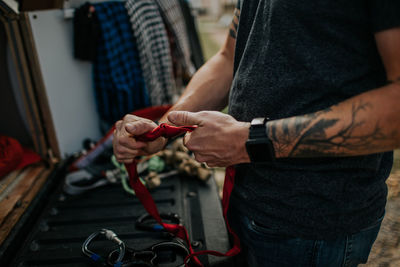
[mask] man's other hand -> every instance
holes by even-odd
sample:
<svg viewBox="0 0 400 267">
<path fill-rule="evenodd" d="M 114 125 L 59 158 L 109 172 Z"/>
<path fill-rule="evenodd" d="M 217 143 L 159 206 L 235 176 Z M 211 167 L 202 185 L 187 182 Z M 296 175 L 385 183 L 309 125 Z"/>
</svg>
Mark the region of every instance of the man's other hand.
<svg viewBox="0 0 400 267">
<path fill-rule="evenodd" d="M 192 132 L 185 135 L 184 140 L 184 145 L 193 152 L 197 161 L 206 163 L 210 167 L 224 167 L 240 163 L 250 162 L 245 146 L 246 140 L 248 139 L 250 123 L 236 121 L 232 116 L 220 112 L 210 111 L 193 112 L 179 111 L 173 111 L 168 116 L 168 120 L 172 123 L 179 126 L 188 125 L 198 125 L 198 128 Z"/>
</svg>

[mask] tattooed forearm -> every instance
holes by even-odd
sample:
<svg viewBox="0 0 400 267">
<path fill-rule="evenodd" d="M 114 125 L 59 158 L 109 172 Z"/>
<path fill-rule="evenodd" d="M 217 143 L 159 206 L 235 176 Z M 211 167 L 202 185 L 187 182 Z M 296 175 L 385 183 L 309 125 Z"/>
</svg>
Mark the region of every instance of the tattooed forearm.
<svg viewBox="0 0 400 267">
<path fill-rule="evenodd" d="M 234 16 L 232 20 L 232 22 L 229 31 L 230 36 L 235 39 L 237 38 L 237 33 L 239 20 L 240 14 L 240 10 L 236 9 L 235 8 Z"/>
<path fill-rule="evenodd" d="M 291 118 L 281 121 L 281 123 L 277 122 L 272 125 L 267 123 L 267 132 L 269 132 L 269 135 L 272 140 L 275 141 L 275 150 L 278 155 L 280 155 L 284 153 L 293 146 L 293 139 L 301 134 L 310 124 L 312 120 L 311 118 L 315 117 L 315 115 L 306 115 L 304 116 Z M 295 126 L 292 129 L 291 126 Z"/>
<path fill-rule="evenodd" d="M 367 120 L 365 114 L 372 109 L 372 104 L 360 101 L 353 103 L 349 109 L 347 119 L 344 119 L 340 116 L 332 116 L 331 109 L 329 109 L 308 115 L 300 116 L 274 121 L 267 124 L 267 132 L 274 144 L 276 155 L 278 157 L 315 157 L 322 156 L 326 157 L 335 156 L 346 156 L 358 154 L 364 154 L 377 148 L 385 142 L 393 137 L 383 132 L 378 122 L 373 125 L 367 124 Z"/>
<path fill-rule="evenodd" d="M 235 31 L 233 29 L 229 29 L 229 33 L 232 38 L 236 39 L 237 35 Z"/>
</svg>

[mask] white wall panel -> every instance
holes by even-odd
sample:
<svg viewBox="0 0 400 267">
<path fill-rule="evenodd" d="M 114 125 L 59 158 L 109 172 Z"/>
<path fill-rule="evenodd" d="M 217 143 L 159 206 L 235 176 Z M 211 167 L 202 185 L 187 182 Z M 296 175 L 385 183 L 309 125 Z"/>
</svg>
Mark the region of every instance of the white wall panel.
<svg viewBox="0 0 400 267">
<path fill-rule="evenodd" d="M 83 138 L 91 138 L 97 140 L 100 136 L 98 116 L 96 110 L 92 81 L 91 64 L 87 62 L 80 61 L 73 58 L 73 43 L 72 20 L 65 20 L 63 10 L 50 10 L 48 11 L 29 12 L 29 18 L 31 25 L 45 87 L 60 149 L 62 155 L 73 153 L 81 149 Z"/>
</svg>

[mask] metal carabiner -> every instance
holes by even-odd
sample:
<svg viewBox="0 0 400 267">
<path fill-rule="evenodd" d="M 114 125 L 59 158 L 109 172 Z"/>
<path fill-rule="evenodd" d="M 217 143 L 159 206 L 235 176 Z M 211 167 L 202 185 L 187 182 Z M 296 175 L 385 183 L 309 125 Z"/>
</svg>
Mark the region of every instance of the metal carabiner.
<svg viewBox="0 0 400 267">
<path fill-rule="evenodd" d="M 117 267 L 121 267 L 122 261 L 125 255 L 125 243 L 120 239 L 118 237 L 113 231 L 106 229 L 101 229 L 101 230 L 93 233 L 86 239 L 82 246 L 82 252 L 91 259 L 96 262 L 105 262 L 105 259 L 100 256 L 100 255 L 92 251 L 88 248 L 89 245 L 92 241 L 95 238 L 99 235 L 104 235 L 106 239 L 111 241 L 115 243 L 119 246 L 118 250 L 114 250 L 119 253 L 115 260 L 111 265 L 112 266 Z"/>
</svg>

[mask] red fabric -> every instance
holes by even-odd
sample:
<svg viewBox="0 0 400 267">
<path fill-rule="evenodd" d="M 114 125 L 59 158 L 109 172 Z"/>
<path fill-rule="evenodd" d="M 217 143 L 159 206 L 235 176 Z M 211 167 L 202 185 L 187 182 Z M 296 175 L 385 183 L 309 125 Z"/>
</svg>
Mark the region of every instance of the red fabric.
<svg viewBox="0 0 400 267">
<path fill-rule="evenodd" d="M 26 166 L 37 162 L 41 160 L 40 156 L 36 153 L 29 149 L 23 148 L 17 140 L 13 138 L 5 136 L 0 136 L 0 177 L 1 177 L 16 169 L 20 169 Z"/>
<path fill-rule="evenodd" d="M 190 132 L 197 128 L 197 126 L 191 126 L 177 127 L 169 125 L 165 123 L 162 123 L 157 127 L 153 130 L 143 135 L 137 136 L 135 138 L 136 140 L 141 141 L 146 141 L 144 142 L 152 141 L 160 137 L 170 138 L 174 137 L 178 135 L 189 131 Z"/>
<path fill-rule="evenodd" d="M 7 174 L 18 166 L 22 160 L 23 151 L 21 146 L 19 142 L 13 138 L 5 136 L 0 136 L 0 177 L 1 177 Z"/>
<path fill-rule="evenodd" d="M 24 167 L 38 162 L 42 160 L 41 159 L 40 155 L 28 148 L 23 147 L 23 156 L 21 161 L 17 167 L 16 169 L 20 169 L 24 168 Z"/>
<path fill-rule="evenodd" d="M 146 118 L 150 120 L 157 120 L 163 116 L 171 107 L 171 105 L 163 105 L 159 106 L 155 106 L 142 109 L 132 112 L 131 114 L 139 117 Z"/>
<path fill-rule="evenodd" d="M 240 251 L 240 240 L 230 227 L 227 219 L 227 215 L 229 204 L 230 195 L 232 191 L 234 183 L 235 170 L 233 166 L 228 167 L 226 170 L 226 175 L 224 184 L 222 206 L 223 204 L 223 214 L 228 230 L 232 234 L 234 241 L 234 246 L 228 252 L 224 253 L 218 252 L 219 251 L 206 250 L 195 252 L 192 247 L 188 233 L 184 226 L 172 224 L 163 223 L 155 203 L 147 189 L 141 182 L 138 176 L 137 169 L 137 164 L 135 160 L 132 164 L 126 164 L 126 168 L 128 172 L 130 180 L 129 181 L 131 186 L 135 191 L 137 197 L 149 214 L 161 225 L 168 231 L 186 242 L 189 248 L 190 254 L 185 259 L 185 266 L 188 266 L 188 262 L 191 258 L 198 266 L 203 266 L 196 256 L 206 254 L 218 256 L 232 256 L 237 255 Z M 167 124 L 162 124 L 152 131 L 140 136 L 134 137 L 138 140 L 145 141 L 151 141 L 161 136 L 169 138 L 196 129 L 196 126 L 173 127 Z"/>
</svg>

